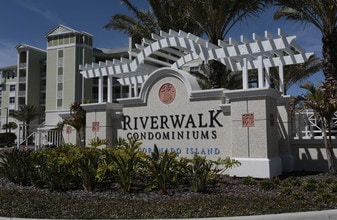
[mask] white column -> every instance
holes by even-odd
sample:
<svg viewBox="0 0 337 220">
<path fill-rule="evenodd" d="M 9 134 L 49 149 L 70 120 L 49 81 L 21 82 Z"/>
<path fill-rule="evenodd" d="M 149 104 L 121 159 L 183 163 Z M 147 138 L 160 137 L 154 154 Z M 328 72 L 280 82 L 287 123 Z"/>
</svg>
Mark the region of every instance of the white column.
<svg viewBox="0 0 337 220">
<path fill-rule="evenodd" d="M 132 96 L 132 86 L 131 81 L 130 79 L 129 90 L 129 98 L 133 97 Z"/>
<path fill-rule="evenodd" d="M 134 91 L 134 97 L 137 97 L 138 95 L 138 84 L 136 81 L 134 84 L 134 89 L 133 87 Z"/>
<path fill-rule="evenodd" d="M 279 87 L 280 93 L 281 91 L 284 96 L 284 89 L 285 91 L 284 86 L 284 70 L 283 65 L 281 62 L 279 65 L 279 82 L 280 86 L 279 84 L 280 89 Z"/>
<path fill-rule="evenodd" d="M 270 88 L 270 70 L 269 66 L 265 65 L 265 86 L 266 88 Z"/>
<path fill-rule="evenodd" d="M 138 80 L 136 75 L 134 78 L 134 96 L 137 97 L 138 97 Z"/>
<path fill-rule="evenodd" d="M 98 79 L 98 103 L 102 103 L 103 101 L 103 78 L 101 75 Z"/>
<path fill-rule="evenodd" d="M 108 76 L 107 81 L 107 101 L 108 103 L 112 103 L 113 101 L 113 78 L 112 76 Z"/>
<path fill-rule="evenodd" d="M 248 74 L 247 63 L 247 59 L 245 58 L 243 58 L 242 76 L 243 89 L 248 89 Z"/>
<path fill-rule="evenodd" d="M 264 86 L 263 70 L 263 63 L 262 56 L 258 56 L 258 88 L 263 88 Z"/>
</svg>

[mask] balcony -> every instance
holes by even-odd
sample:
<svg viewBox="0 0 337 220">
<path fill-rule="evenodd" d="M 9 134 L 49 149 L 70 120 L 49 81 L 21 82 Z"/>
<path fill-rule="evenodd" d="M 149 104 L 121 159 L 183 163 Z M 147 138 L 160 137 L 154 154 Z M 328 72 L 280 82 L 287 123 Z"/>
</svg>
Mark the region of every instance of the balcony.
<svg viewBox="0 0 337 220">
<path fill-rule="evenodd" d="M 58 83 L 63 83 L 63 75 L 58 75 L 57 80 Z"/>
<path fill-rule="evenodd" d="M 27 63 L 20 63 L 19 66 L 20 69 L 23 69 L 27 67 Z"/>
<path fill-rule="evenodd" d="M 58 58 L 58 67 L 63 67 L 63 58 Z"/>
<path fill-rule="evenodd" d="M 19 82 L 22 83 L 26 83 L 26 77 L 19 77 Z"/>
<path fill-rule="evenodd" d="M 21 90 L 20 92 L 19 90 L 18 96 L 21 97 L 25 97 L 26 95 L 26 90 Z"/>
<path fill-rule="evenodd" d="M 61 90 L 57 91 L 57 99 L 63 99 L 63 91 L 59 91 Z"/>
</svg>

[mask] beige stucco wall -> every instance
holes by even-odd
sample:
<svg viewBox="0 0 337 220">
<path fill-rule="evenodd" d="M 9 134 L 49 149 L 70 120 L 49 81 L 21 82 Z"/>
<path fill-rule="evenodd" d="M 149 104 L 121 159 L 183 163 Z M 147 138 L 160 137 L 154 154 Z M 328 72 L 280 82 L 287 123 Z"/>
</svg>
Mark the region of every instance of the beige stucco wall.
<svg viewBox="0 0 337 220">
<path fill-rule="evenodd" d="M 216 117 L 220 124 L 214 123 L 214 127 L 210 127 L 210 114 L 216 114 L 217 111 L 221 111 L 220 104 L 222 104 L 222 100 L 220 97 L 207 100 L 191 100 L 189 92 L 181 79 L 174 77 L 165 77 L 155 82 L 152 86 L 146 98 L 146 104 L 142 106 L 124 106 L 122 115 L 131 117 L 131 121 L 127 127 L 127 130 L 118 130 L 118 136 L 126 138 L 131 135 L 139 135 L 144 132 L 148 135 L 143 141 L 142 149 L 147 153 L 151 152 L 155 144 L 162 150 L 176 151 L 182 156 L 190 157 L 197 153 L 200 155 L 206 156 L 211 159 L 223 158 L 227 156 L 231 156 L 231 128 L 231 121 L 229 116 L 225 116 L 222 112 Z M 162 103 L 159 98 L 159 88 L 166 83 L 171 83 L 176 88 L 176 96 L 173 102 L 169 104 Z M 175 129 L 171 122 L 171 117 L 185 117 L 181 127 Z M 148 116 L 146 129 L 143 129 L 140 121 L 137 121 L 137 129 L 135 129 L 135 117 L 139 120 L 140 116 L 144 118 L 143 123 Z M 155 120 L 158 120 L 158 128 L 151 129 L 149 125 L 151 121 L 151 117 L 155 117 Z M 165 126 L 161 127 L 161 117 L 167 118 L 169 129 Z M 193 128 L 193 123 L 187 123 L 189 117 L 192 117 L 195 125 Z M 149 133 L 153 134 L 154 138 L 150 141 L 148 137 Z M 169 138 L 163 138 L 163 133 L 169 133 Z M 204 128 L 199 126 L 199 124 L 208 125 Z M 199 134 L 193 138 L 193 132 Z M 183 138 L 178 138 L 179 131 Z M 155 138 L 156 134 L 158 134 L 161 138 Z M 204 132 L 204 136 L 201 138 L 201 132 Z M 202 122 L 199 122 L 200 117 L 202 117 Z"/>
<path fill-rule="evenodd" d="M 328 171 L 328 164 L 326 155 L 326 151 L 324 145 L 323 140 L 305 139 L 300 140 L 292 140 L 292 154 L 294 158 L 294 170 L 301 171 L 309 171 L 324 172 Z M 333 140 L 333 146 L 336 146 L 337 140 Z M 334 149 L 334 154 L 337 155 L 337 149 Z M 334 159 L 335 165 L 337 165 L 337 158 Z"/>
<path fill-rule="evenodd" d="M 231 157 L 237 159 L 242 163 L 239 169 L 230 170 L 230 175 L 268 178 L 282 174 L 282 162 L 279 156 L 277 113 L 277 100 L 281 94 L 274 89 L 256 89 L 231 91 L 222 89 L 216 90 L 201 90 L 194 79 L 185 72 L 167 68 L 163 68 L 152 73 L 144 84 L 138 97 L 119 99 L 120 113 L 113 105 L 103 104 L 91 104 L 81 105 L 87 110 L 87 126 L 86 130 L 87 142 L 94 137 L 98 137 L 107 139 L 137 137 L 142 143 L 142 150 L 147 153 L 152 152 L 155 144 L 160 150 L 176 151 L 181 157 L 192 157 L 196 154 L 215 160 L 219 158 Z M 160 100 L 160 89 L 165 84 L 171 84 L 175 91 L 175 97 L 171 103 L 165 103 Z M 242 115 L 247 113 L 254 113 L 254 126 L 246 127 L 242 125 Z M 92 122 L 100 122 L 99 132 L 92 132 Z M 182 123 L 175 127 L 176 118 Z M 113 132 L 117 128 L 116 137 Z"/>
<path fill-rule="evenodd" d="M 233 156 L 247 158 L 266 158 L 278 156 L 277 128 L 277 121 L 276 100 L 277 94 L 272 91 L 269 95 L 267 90 L 265 90 L 267 94 L 264 94 L 263 91 L 256 93 L 256 91 L 247 91 L 243 94 L 242 91 L 230 91 L 228 95 L 230 97 L 232 124 L 232 130 Z M 242 125 L 242 114 L 254 114 L 254 126 L 246 127 Z M 274 124 L 272 125 L 270 121 L 271 113 L 274 118 Z"/>
<path fill-rule="evenodd" d="M 83 104 L 82 106 L 86 112 L 86 129 L 85 127 L 86 135 L 86 146 L 90 146 L 89 144 L 92 139 L 97 137 L 101 139 L 108 139 L 110 147 L 115 142 L 118 137 L 117 134 L 117 130 L 121 128 L 121 117 L 119 113 L 121 112 L 121 105 L 114 103 L 104 103 L 98 106 L 93 104 Z M 99 126 L 98 131 L 93 131 L 93 122 L 98 122 Z"/>
</svg>

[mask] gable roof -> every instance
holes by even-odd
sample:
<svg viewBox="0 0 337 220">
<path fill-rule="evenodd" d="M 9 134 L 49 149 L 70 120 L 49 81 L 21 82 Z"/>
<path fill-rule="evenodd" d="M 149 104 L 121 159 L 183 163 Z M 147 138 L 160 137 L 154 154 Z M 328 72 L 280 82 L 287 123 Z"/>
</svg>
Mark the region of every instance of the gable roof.
<svg viewBox="0 0 337 220">
<path fill-rule="evenodd" d="M 61 24 L 58 24 L 58 25 L 48 32 L 45 36 L 46 38 L 50 36 L 54 36 L 63 34 L 72 33 L 79 33 L 87 35 L 92 36 L 92 35 L 86 32 L 82 31 L 78 31 L 74 29 L 73 29 Z"/>
</svg>

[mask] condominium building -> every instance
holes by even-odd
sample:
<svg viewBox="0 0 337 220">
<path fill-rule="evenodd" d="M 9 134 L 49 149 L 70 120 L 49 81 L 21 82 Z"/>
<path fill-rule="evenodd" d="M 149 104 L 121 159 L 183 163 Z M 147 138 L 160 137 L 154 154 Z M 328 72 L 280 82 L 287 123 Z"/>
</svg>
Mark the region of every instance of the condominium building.
<svg viewBox="0 0 337 220">
<path fill-rule="evenodd" d="M 112 49 L 93 48 L 93 35 L 82 31 L 78 31 L 63 25 L 57 25 L 45 35 L 47 46 L 46 50 L 23 44 L 18 44 L 16 47 L 18 53 L 17 58 L 17 64 L 5 67 L 0 67 L 1 81 L 1 94 L 0 98 L 1 108 L 1 126 L 12 121 L 18 124 L 22 123 L 11 117 L 12 113 L 22 105 L 28 104 L 38 106 L 40 110 L 43 114 L 31 124 L 31 133 L 34 129 L 43 127 L 47 129 L 54 128 L 64 118 L 68 117 L 71 104 L 75 102 L 97 102 L 99 95 L 97 79 L 89 80 L 84 80 L 79 71 L 80 64 L 103 61 L 110 59 L 119 58 L 128 56 L 128 48 Z M 20 126 L 16 130 L 17 135 L 20 136 Z M 104 79 L 103 85 L 107 85 L 107 80 Z M 107 99 L 106 95 L 103 99 Z"/>
<path fill-rule="evenodd" d="M 23 105 L 29 104 L 37 106 L 42 113 L 45 109 L 46 79 L 46 51 L 35 47 L 24 44 L 18 44 L 16 47 L 18 53 L 17 56 L 17 65 L 0 68 L 1 78 L 1 127 L 8 122 L 14 122 L 18 125 L 23 122 L 17 121 L 11 117 L 14 111 L 18 109 Z M 35 125 L 42 123 L 44 120 L 44 114 L 43 114 L 31 123 Z"/>
</svg>

